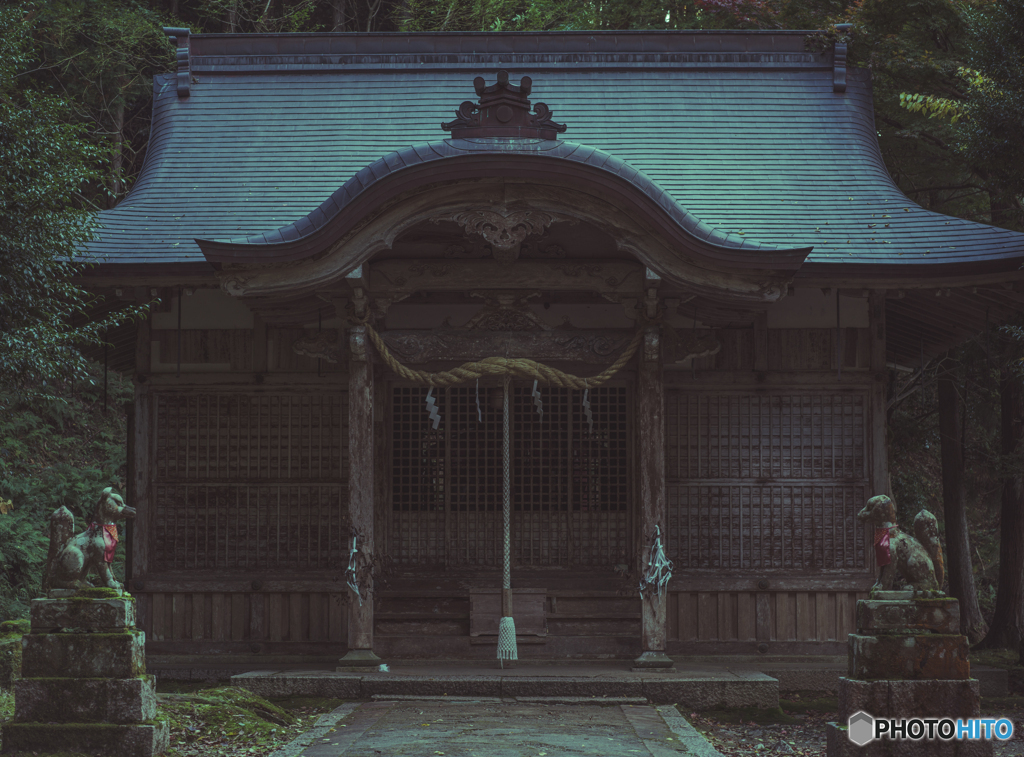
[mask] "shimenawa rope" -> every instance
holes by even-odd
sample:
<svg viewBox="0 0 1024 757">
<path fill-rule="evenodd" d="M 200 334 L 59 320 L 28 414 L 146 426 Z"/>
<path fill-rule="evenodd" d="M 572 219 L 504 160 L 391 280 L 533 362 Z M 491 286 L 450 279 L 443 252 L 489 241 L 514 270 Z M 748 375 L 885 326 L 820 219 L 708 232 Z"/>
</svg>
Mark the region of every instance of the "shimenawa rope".
<svg viewBox="0 0 1024 757">
<path fill-rule="evenodd" d="M 509 376 L 536 380 L 559 387 L 581 390 L 601 386 L 621 370 L 636 352 L 643 339 L 644 328 L 638 330 L 624 351 L 613 364 L 596 376 L 582 378 L 527 358 L 489 357 L 479 361 L 465 363 L 448 371 L 429 372 L 410 368 L 398 362 L 377 331 L 367 322 L 358 322 L 363 326 L 378 352 L 388 367 L 403 379 L 434 387 L 443 387 L 468 382 L 487 376 Z"/>
</svg>

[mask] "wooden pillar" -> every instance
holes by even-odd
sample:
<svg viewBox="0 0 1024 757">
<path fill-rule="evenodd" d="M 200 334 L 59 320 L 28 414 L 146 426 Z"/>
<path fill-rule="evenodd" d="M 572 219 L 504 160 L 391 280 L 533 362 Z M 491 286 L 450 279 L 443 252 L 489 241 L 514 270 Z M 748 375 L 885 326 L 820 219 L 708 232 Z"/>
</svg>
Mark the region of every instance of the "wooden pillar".
<svg viewBox="0 0 1024 757">
<path fill-rule="evenodd" d="M 871 401 L 871 465 L 870 472 L 872 492 L 871 496 L 883 494 L 892 496 L 889 490 L 886 415 L 888 369 L 886 361 L 885 290 L 874 290 L 870 296 L 869 304 L 870 324 L 870 368 L 872 376 Z"/>
<path fill-rule="evenodd" d="M 149 315 L 138 323 L 136 331 L 136 378 L 134 386 L 134 406 L 131 416 L 129 447 L 131 463 L 127 485 L 128 504 L 136 509 L 136 515 L 131 524 L 131 582 L 124 587 L 129 591 L 144 592 L 148 568 L 149 522 L 152 505 L 151 497 L 152 429 L 153 418 L 152 407 L 153 396 L 149 390 L 148 378 L 151 373 L 151 333 Z M 139 594 L 137 609 L 137 624 L 143 630 L 149 629 L 149 594 Z"/>
<path fill-rule="evenodd" d="M 349 444 L 349 498 L 348 503 L 351 532 L 347 546 L 351 546 L 352 535 L 358 535 L 358 549 L 364 554 L 359 557 L 364 561 L 371 560 L 374 550 L 374 503 L 375 499 L 374 422 L 374 380 L 366 327 L 357 325 L 349 331 L 350 351 L 348 404 Z M 348 652 L 340 661 L 341 666 L 372 666 L 381 662 L 373 651 L 373 589 L 372 577 L 363 589 L 362 604 L 351 589 L 348 595 Z"/>
<path fill-rule="evenodd" d="M 887 376 L 886 357 L 885 290 L 872 290 L 869 300 L 869 325 L 870 343 L 869 363 L 872 379 L 870 394 L 870 418 L 869 435 L 871 448 L 869 469 L 870 485 L 869 497 L 884 494 L 891 497 L 888 474 L 887 428 Z M 870 574 L 878 576 L 878 569 L 874 549 L 868 546 L 866 560 Z M 871 545 L 874 534 L 873 527 L 868 524 L 863 527 L 865 534 L 865 543 Z"/>
<path fill-rule="evenodd" d="M 664 390 L 659 327 L 648 326 L 639 363 L 637 392 L 638 396 L 638 432 L 637 439 L 640 505 L 639 531 L 642 545 L 641 556 L 641 572 L 646 566 L 656 528 L 660 531 L 662 545 L 665 545 L 667 519 L 665 497 L 665 423 Z M 659 594 L 652 592 L 642 597 L 641 633 L 642 653 L 635 661 L 635 666 L 643 668 L 664 668 L 673 666 L 672 660 L 665 654 L 667 631 L 667 589 Z"/>
</svg>

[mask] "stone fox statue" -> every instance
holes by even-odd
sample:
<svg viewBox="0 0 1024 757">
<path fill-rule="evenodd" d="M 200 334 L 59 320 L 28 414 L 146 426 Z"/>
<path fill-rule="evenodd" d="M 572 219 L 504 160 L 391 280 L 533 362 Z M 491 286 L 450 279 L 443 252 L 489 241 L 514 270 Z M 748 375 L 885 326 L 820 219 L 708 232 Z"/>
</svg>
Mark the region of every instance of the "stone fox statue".
<svg viewBox="0 0 1024 757">
<path fill-rule="evenodd" d="M 114 579 L 111 568 L 118 539 L 116 521 L 135 517 L 135 509 L 125 505 L 121 496 L 115 493 L 111 487 L 107 487 L 101 494 L 90 519 L 88 529 L 74 536 L 74 516 L 64 507 L 58 508 L 50 517 L 50 543 L 43 585 L 44 592 L 50 589 L 75 589 L 92 587 L 91 583 L 87 580 L 90 573 L 98 574 L 101 585 L 114 589 L 121 589 L 121 584 Z"/>
<path fill-rule="evenodd" d="M 857 517 L 859 521 L 873 524 L 875 528 L 875 545 L 877 561 L 882 570 L 874 589 L 891 590 L 897 571 L 912 586 L 915 592 L 940 592 L 944 577 L 944 559 L 935 516 L 927 510 L 921 510 L 914 519 L 914 531 L 917 538 L 903 532 L 896 523 L 894 503 L 887 495 L 871 497 Z"/>
</svg>

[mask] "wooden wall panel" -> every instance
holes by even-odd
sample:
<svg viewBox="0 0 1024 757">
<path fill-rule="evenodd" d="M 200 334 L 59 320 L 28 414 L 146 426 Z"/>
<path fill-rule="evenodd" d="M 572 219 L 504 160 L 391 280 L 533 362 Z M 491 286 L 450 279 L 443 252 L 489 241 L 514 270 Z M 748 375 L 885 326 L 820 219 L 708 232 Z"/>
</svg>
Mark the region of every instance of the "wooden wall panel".
<svg viewBox="0 0 1024 757">
<path fill-rule="evenodd" d="M 667 447 L 666 474 L 669 479 L 796 478 L 861 480 L 866 477 L 866 392 L 845 392 L 757 393 L 696 391 L 692 392 L 670 389 L 667 393 Z"/>
<path fill-rule="evenodd" d="M 669 640 L 681 642 L 846 642 L 848 634 L 855 631 L 855 607 L 857 599 L 866 598 L 867 594 L 855 592 L 796 591 L 768 592 L 678 592 L 670 595 L 670 607 L 676 607 L 677 620 L 669 625 Z"/>
<path fill-rule="evenodd" d="M 153 611 L 144 627 L 148 641 L 238 642 L 245 641 L 322 642 L 344 642 L 347 631 L 345 627 L 345 594 L 338 592 L 271 592 L 263 594 L 235 592 L 157 592 L 147 595 Z"/>
<path fill-rule="evenodd" d="M 337 362 L 313 358 L 294 352 L 294 343 L 305 337 L 317 337 L 317 329 L 286 329 L 269 327 L 265 329 L 266 347 L 265 353 L 266 369 L 271 372 L 318 373 L 323 374 L 343 372 L 347 370 L 347 350 L 343 340 L 339 340 L 339 350 Z"/>
<path fill-rule="evenodd" d="M 338 569 L 345 559 L 347 479 L 347 405 L 344 392 L 192 392 L 154 392 L 155 452 L 153 459 L 153 502 L 149 517 L 150 573 L 187 570 Z"/>
<path fill-rule="evenodd" d="M 253 334 L 252 330 L 236 329 L 182 329 L 180 333 L 181 353 L 181 362 L 184 370 L 191 364 L 218 364 L 230 367 L 232 371 L 253 371 Z M 178 361 L 179 330 L 152 330 L 152 337 L 159 345 L 160 362 L 165 365 L 175 365 Z"/>
<path fill-rule="evenodd" d="M 667 550 L 678 573 L 693 570 L 809 571 L 864 572 L 868 560 L 864 530 L 854 518 L 868 496 L 867 394 L 863 391 L 829 391 L 825 390 L 741 392 L 690 391 L 673 388 L 667 391 L 667 451 L 666 460 L 668 519 Z"/>
</svg>

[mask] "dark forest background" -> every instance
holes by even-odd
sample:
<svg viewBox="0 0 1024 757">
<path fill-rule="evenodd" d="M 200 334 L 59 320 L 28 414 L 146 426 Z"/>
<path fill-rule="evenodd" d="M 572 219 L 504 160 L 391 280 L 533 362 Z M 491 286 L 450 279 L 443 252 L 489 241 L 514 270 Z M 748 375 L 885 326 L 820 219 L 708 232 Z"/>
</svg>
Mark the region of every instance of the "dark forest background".
<svg viewBox="0 0 1024 757">
<path fill-rule="evenodd" d="M 102 486 L 123 487 L 125 474 L 125 403 L 131 396 L 131 382 L 85 359 L 81 350 L 101 344 L 106 329 L 119 319 L 139 317 L 141 308 L 89 321 L 82 314 L 103 309 L 75 283 L 74 249 L 92 232 L 95 211 L 115 205 L 129 192 L 142 167 L 149 135 L 152 76 L 174 70 L 174 52 L 161 26 L 184 26 L 196 33 L 593 30 L 602 29 L 820 29 L 810 42 L 824 48 L 840 38 L 850 40 L 853 64 L 872 69 L 876 123 L 882 154 L 893 179 L 911 199 L 934 211 L 1024 231 L 1024 0 L 470 0 L 34 0 L 0 6 L 0 193 L 5 208 L 0 217 L 0 620 L 23 616 L 37 591 L 46 548 L 45 516 L 63 503 L 83 522 Z M 904 526 L 925 506 L 944 523 L 961 504 L 969 526 L 969 559 L 948 566 L 964 590 L 965 632 L 982 645 L 1017 648 L 1024 633 L 1024 406 L 1023 321 L 993 327 L 937 359 L 891 374 L 889 416 L 891 487 Z"/>
</svg>

